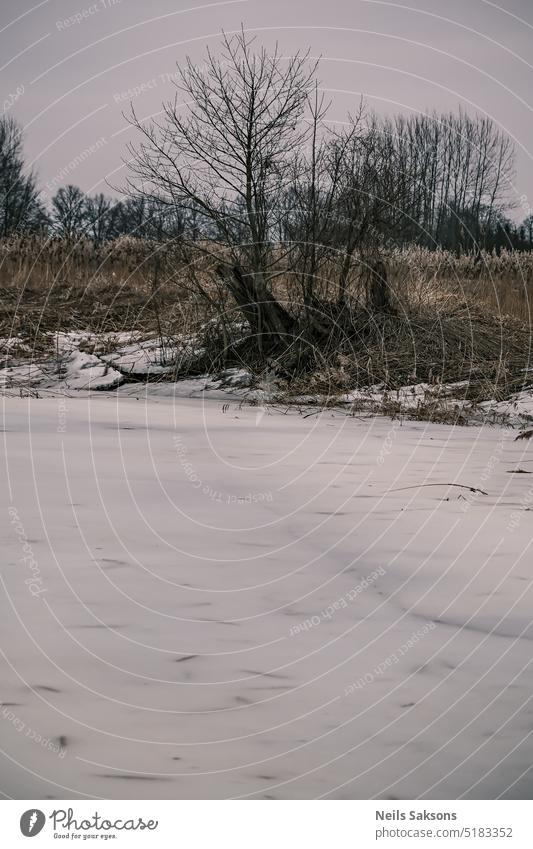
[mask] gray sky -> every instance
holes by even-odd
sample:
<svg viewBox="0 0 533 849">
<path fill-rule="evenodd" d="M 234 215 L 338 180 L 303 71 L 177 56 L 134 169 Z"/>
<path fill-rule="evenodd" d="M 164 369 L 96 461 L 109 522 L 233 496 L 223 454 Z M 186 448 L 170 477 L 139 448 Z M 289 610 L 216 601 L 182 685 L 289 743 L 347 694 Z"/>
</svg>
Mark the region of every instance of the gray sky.
<svg viewBox="0 0 533 849">
<path fill-rule="evenodd" d="M 329 119 L 341 122 L 363 95 L 378 112 L 463 108 L 489 115 L 516 140 L 517 176 L 513 192 L 520 205 L 515 217 L 524 217 L 533 198 L 533 0 L 446 0 L 269 0 L 230 0 L 207 3 L 196 0 L 73 0 L 2 0 L 0 11 L 3 107 L 26 127 L 26 152 L 39 174 L 41 187 L 51 195 L 61 185 L 72 181 L 87 191 L 110 192 L 105 179 L 120 186 L 125 181 L 122 165 L 126 144 L 134 136 L 121 114 L 128 106 L 130 89 L 143 89 L 133 98 L 139 117 L 159 112 L 161 101 L 174 95 L 171 76 L 187 54 L 201 62 L 207 44 L 215 50 L 220 31 L 239 29 L 241 22 L 267 46 L 277 41 L 285 54 L 309 47 L 313 55 L 321 55 L 320 79 L 333 101 Z M 76 157 L 89 148 L 92 152 L 76 165 Z"/>
</svg>

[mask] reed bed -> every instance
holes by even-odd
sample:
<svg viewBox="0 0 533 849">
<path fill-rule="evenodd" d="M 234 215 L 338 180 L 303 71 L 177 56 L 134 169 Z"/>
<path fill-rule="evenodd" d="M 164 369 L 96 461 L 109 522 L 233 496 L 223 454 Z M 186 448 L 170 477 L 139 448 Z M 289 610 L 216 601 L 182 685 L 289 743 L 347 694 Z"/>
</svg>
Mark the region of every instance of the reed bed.
<svg viewBox="0 0 533 849">
<path fill-rule="evenodd" d="M 530 309 L 533 292 L 533 254 L 507 252 L 458 257 L 449 253 L 413 247 L 389 251 L 387 260 L 395 310 L 392 315 L 372 315 L 365 309 L 360 271 L 355 263 L 345 304 L 336 304 L 336 267 L 331 267 L 321 282 L 318 309 L 324 312 L 333 330 L 313 352 L 304 372 L 289 378 L 292 394 L 306 391 L 332 395 L 359 386 L 381 385 L 391 389 L 418 382 L 434 385 L 464 381 L 463 396 L 471 401 L 506 398 L 528 385 L 531 365 Z M 85 239 L 72 244 L 60 240 L 18 236 L 0 242 L 0 337 L 22 339 L 33 357 L 46 350 L 55 331 L 86 330 L 96 333 L 125 332 L 166 337 L 196 334 L 205 351 L 199 367 L 246 366 L 260 375 L 261 365 L 250 360 L 243 333 L 227 333 L 239 317 L 234 304 L 210 271 L 208 259 L 187 263 L 178 246 L 125 237 L 98 246 Z M 281 275 L 276 282 L 276 295 L 295 311 L 299 309 L 297 286 L 292 278 Z M 269 365 L 282 371 L 282 362 Z M 11 342 L 10 357 L 17 350 Z"/>
</svg>

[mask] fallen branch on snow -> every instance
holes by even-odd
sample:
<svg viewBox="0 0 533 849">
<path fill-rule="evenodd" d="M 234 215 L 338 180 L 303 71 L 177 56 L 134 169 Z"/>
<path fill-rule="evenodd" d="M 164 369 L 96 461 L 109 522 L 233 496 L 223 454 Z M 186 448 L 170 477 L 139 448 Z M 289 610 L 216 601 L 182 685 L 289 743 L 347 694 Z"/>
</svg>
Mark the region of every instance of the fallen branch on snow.
<svg viewBox="0 0 533 849">
<path fill-rule="evenodd" d="M 419 488 L 423 487 L 438 486 L 457 487 L 466 489 L 473 493 L 479 493 L 484 495 L 488 495 L 488 493 L 478 488 L 473 487 L 459 484 L 455 483 L 427 483 L 425 484 L 415 485 L 388 490 L 387 492 L 395 492 Z"/>
</svg>

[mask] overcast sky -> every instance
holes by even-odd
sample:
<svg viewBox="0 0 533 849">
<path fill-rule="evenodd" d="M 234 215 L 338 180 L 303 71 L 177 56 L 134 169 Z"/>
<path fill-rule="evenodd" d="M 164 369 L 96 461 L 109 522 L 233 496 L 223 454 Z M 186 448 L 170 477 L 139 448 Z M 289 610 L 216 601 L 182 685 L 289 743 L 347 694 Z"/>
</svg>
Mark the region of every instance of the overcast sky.
<svg viewBox="0 0 533 849">
<path fill-rule="evenodd" d="M 122 117 L 133 91 L 136 113 L 142 117 L 159 112 L 161 101 L 173 96 L 172 74 L 188 54 L 201 63 L 207 45 L 215 50 L 221 29 L 231 32 L 242 25 L 268 46 L 277 41 L 285 54 L 309 47 L 313 55 L 322 57 L 319 79 L 333 101 L 329 118 L 341 122 L 362 96 L 379 112 L 463 108 L 488 115 L 515 139 L 517 151 L 516 199 L 521 205 L 515 217 L 524 217 L 533 198 L 533 0 L 446 0 L 233 0 L 205 3 L 194 0 L 79 0 L 2 0 L 0 10 L 3 108 L 24 124 L 27 156 L 34 163 L 42 188 L 51 193 L 60 185 L 72 181 L 87 191 L 111 192 L 105 182 L 123 185 L 125 148 L 133 133 Z M 93 151 L 76 166 L 84 149 Z"/>
</svg>

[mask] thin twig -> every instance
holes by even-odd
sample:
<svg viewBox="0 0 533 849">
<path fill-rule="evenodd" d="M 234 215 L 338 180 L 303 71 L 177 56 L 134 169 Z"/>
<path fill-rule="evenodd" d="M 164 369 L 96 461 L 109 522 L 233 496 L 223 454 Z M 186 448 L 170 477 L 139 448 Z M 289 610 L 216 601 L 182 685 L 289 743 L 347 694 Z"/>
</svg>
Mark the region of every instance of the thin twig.
<svg viewBox="0 0 533 849">
<path fill-rule="evenodd" d="M 488 495 L 488 493 L 478 488 L 473 487 L 459 484 L 455 483 L 429 483 L 423 484 L 410 486 L 387 490 L 386 492 L 395 492 L 424 487 L 437 486 L 445 486 L 452 487 L 452 486 L 466 489 L 474 493 L 479 493 L 484 495 Z"/>
</svg>

